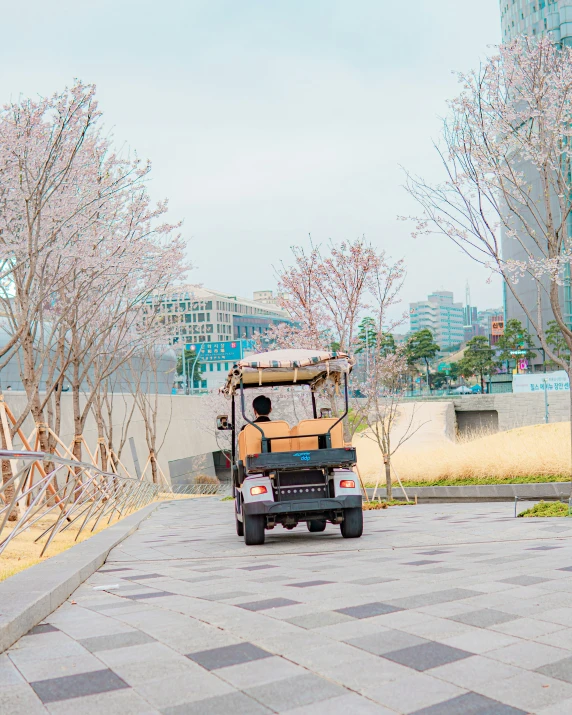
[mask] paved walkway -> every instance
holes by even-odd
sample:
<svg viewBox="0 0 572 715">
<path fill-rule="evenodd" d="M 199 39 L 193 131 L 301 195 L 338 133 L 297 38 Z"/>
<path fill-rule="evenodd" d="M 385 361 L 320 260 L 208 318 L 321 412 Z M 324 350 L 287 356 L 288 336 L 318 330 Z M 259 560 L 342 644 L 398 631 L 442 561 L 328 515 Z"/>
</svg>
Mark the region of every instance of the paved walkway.
<svg viewBox="0 0 572 715">
<path fill-rule="evenodd" d="M 211 498 L 163 504 L 63 606 L 0 657 L 0 712 L 12 715 L 43 713 L 254 715 L 277 712 L 292 715 L 413 713 L 427 715 L 504 715 L 524 713 L 572 714 L 572 520 L 514 520 L 511 504 L 441 505 L 396 508 L 366 514 L 366 532 L 361 540 L 343 540 L 332 525 L 322 534 L 310 534 L 304 529 L 271 532 L 264 546 L 247 548 L 234 534 L 232 504 Z"/>
</svg>

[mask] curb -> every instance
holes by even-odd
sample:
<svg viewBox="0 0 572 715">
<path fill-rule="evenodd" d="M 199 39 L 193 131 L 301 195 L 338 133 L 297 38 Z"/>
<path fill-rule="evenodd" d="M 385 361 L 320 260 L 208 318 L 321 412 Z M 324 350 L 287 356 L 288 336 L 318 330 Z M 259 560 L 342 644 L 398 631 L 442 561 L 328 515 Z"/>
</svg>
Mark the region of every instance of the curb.
<svg viewBox="0 0 572 715">
<path fill-rule="evenodd" d="M 528 483 L 488 485 L 444 486 L 416 487 L 405 487 L 408 497 L 413 500 L 416 496 L 420 503 L 507 502 L 517 500 L 557 500 L 569 497 L 571 492 L 571 481 L 563 482 Z M 403 499 L 403 493 L 398 485 L 393 485 L 393 492 L 394 498 Z M 382 498 L 386 497 L 386 487 L 379 487 L 376 493 Z M 368 497 L 373 496 L 374 488 L 367 488 Z"/>
<path fill-rule="evenodd" d="M 145 507 L 121 520 L 112 526 L 59 554 L 8 578 L 0 583 L 0 654 L 57 608 L 90 576 L 103 564 L 111 550 L 138 529 L 139 525 L 163 502 L 156 502 Z"/>
</svg>

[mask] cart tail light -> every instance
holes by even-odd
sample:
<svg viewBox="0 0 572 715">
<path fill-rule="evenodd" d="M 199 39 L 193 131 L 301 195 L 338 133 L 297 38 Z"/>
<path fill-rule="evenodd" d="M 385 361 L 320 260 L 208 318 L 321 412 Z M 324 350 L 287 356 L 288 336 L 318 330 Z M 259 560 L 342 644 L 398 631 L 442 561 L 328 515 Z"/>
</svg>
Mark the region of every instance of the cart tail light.
<svg viewBox="0 0 572 715">
<path fill-rule="evenodd" d="M 250 492 L 253 496 L 267 493 L 267 487 L 265 486 L 255 486 L 250 488 Z"/>
<path fill-rule="evenodd" d="M 340 487 L 343 488 L 355 488 L 355 481 L 353 480 L 341 480 L 340 483 Z"/>
</svg>

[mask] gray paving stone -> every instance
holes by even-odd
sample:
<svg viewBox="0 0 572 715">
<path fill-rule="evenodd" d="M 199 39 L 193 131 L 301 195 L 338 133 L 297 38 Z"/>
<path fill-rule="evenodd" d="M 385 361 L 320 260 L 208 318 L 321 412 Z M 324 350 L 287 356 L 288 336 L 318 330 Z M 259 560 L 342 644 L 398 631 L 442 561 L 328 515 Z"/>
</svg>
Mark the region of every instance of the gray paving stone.
<svg viewBox="0 0 572 715">
<path fill-rule="evenodd" d="M 47 703 L 90 695 L 99 693 L 128 688 L 128 685 L 109 669 L 80 674 L 77 674 L 31 682 L 30 685 L 43 703 Z"/>
<path fill-rule="evenodd" d="M 529 586 L 547 582 L 549 579 L 524 574 L 522 575 L 516 576 L 500 580 L 501 583 L 505 583 L 523 586 Z"/>
<path fill-rule="evenodd" d="M 369 618 L 376 616 L 392 613 L 402 610 L 402 609 L 396 606 L 380 602 L 374 602 L 356 606 L 352 606 L 344 608 L 336 609 L 336 612 L 358 619 Z"/>
<path fill-rule="evenodd" d="M 19 671 L 24 678 L 29 682 L 38 681 L 82 673 L 87 673 L 101 670 L 103 666 L 102 661 L 89 653 L 61 658 L 57 657 L 57 652 L 54 652 L 53 658 L 28 661 L 19 663 Z"/>
<path fill-rule="evenodd" d="M 354 693 L 333 698 L 327 700 L 286 711 L 284 715 L 391 715 L 395 715 L 395 711 L 386 708 L 357 694 Z"/>
<path fill-rule="evenodd" d="M 437 642 L 428 642 L 385 653 L 383 657 L 405 666 L 421 672 L 463 659 L 472 656 L 472 653 Z"/>
<path fill-rule="evenodd" d="M 475 611 L 453 615 L 449 617 L 452 620 L 469 625 L 484 628 L 509 622 L 518 619 L 517 615 L 502 612 L 492 609 L 481 609 Z"/>
<path fill-rule="evenodd" d="M 151 642 L 156 640 L 147 634 L 140 631 L 130 631 L 132 632 L 119 633 L 110 635 L 98 636 L 79 640 L 80 644 L 89 651 L 93 653 L 100 651 L 133 646 Z"/>
<path fill-rule="evenodd" d="M 124 689 L 71 699 L 64 701 L 59 701 L 47 704 L 47 711 L 52 715 L 102 715 L 102 712 L 106 715 L 160 715 L 159 711 L 153 707 L 143 698 L 132 689 Z"/>
<path fill-rule="evenodd" d="M 376 655 L 381 655 L 413 646 L 431 642 L 425 639 L 400 630 L 387 630 L 378 633 L 374 633 L 366 636 L 345 640 L 349 644 Z"/>
<path fill-rule="evenodd" d="M 48 623 L 44 623 L 36 626 L 29 631 L 28 632 L 25 637 L 35 635 L 53 632 L 59 632 L 59 629 Z"/>
<path fill-rule="evenodd" d="M 468 693 L 446 701 L 418 710 L 410 715 L 527 715 L 525 711 L 510 706 L 480 695 L 473 693 Z"/>
<path fill-rule="evenodd" d="M 387 583 L 394 582 L 398 579 L 379 577 L 368 577 L 364 578 L 356 579 L 349 582 L 353 584 L 364 585 L 371 585 Z"/>
<path fill-rule="evenodd" d="M 335 583 L 331 581 L 319 580 L 313 581 L 301 582 L 297 583 L 287 584 L 284 585 L 290 587 L 302 588 L 306 588 L 310 587 L 330 584 Z"/>
<path fill-rule="evenodd" d="M 308 673 L 300 666 L 279 656 L 274 656 L 223 668 L 216 670 L 216 676 L 224 680 L 237 689 L 242 690 Z"/>
<path fill-rule="evenodd" d="M 219 601 L 248 596 L 254 595 L 250 592 L 240 591 L 229 591 L 225 592 L 203 595 L 199 595 L 201 599 L 211 601 Z"/>
<path fill-rule="evenodd" d="M 329 681 L 312 674 L 295 677 L 248 689 L 246 693 L 275 712 L 283 712 L 296 707 L 306 706 L 316 702 L 327 700 L 347 693 L 344 688 Z"/>
<path fill-rule="evenodd" d="M 265 569 L 277 568 L 277 565 L 261 564 L 259 565 L 253 565 L 245 567 L 241 567 L 240 571 L 241 570 L 250 571 L 267 570 Z"/>
<path fill-rule="evenodd" d="M 259 601 L 237 604 L 238 607 L 251 611 L 259 611 L 295 605 L 299 605 L 299 602 L 284 598 L 272 598 Z"/>
<path fill-rule="evenodd" d="M 27 684 L 3 686 L 0 690 L 0 712 L 4 715 L 46 715 L 47 711 L 46 709 L 32 689 Z"/>
<path fill-rule="evenodd" d="M 433 555 L 446 554 L 451 552 L 447 550 L 446 550 L 435 549 L 433 550 L 418 552 L 421 555 Z"/>
<path fill-rule="evenodd" d="M 201 700 L 167 708 L 162 711 L 165 715 L 230 715 L 264 715 L 273 712 L 242 692 L 236 692 Z"/>
<path fill-rule="evenodd" d="M 318 611 L 318 612 L 286 619 L 286 622 L 302 628 L 311 629 L 324 627 L 356 620 L 342 613 L 331 611 Z"/>
<path fill-rule="evenodd" d="M 155 598 L 175 595 L 174 593 L 163 591 L 152 591 L 150 592 L 142 593 L 140 594 L 128 595 L 125 597 L 134 600 L 139 600 Z"/>
<path fill-rule="evenodd" d="M 572 683 L 572 656 L 560 660 L 537 668 L 537 672 L 568 683 Z"/>
<path fill-rule="evenodd" d="M 271 657 L 270 653 L 250 643 L 246 642 L 221 647 L 199 652 L 186 654 L 188 658 L 197 663 L 208 670 L 213 670 L 265 658 Z"/>
<path fill-rule="evenodd" d="M 416 566 L 432 564 L 437 563 L 442 563 L 442 561 L 436 560 L 419 560 L 415 561 L 407 562 L 403 565 L 409 565 Z"/>
<path fill-rule="evenodd" d="M 213 674 L 207 672 L 199 666 L 190 662 L 187 670 L 169 674 L 168 670 L 163 674 L 157 674 L 156 678 L 151 670 L 146 680 L 135 685 L 136 692 L 155 708 L 161 711 L 192 702 L 220 696 L 235 692 L 233 687 Z"/>
<path fill-rule="evenodd" d="M 391 599 L 390 603 L 395 606 L 401 609 L 412 609 L 470 598 L 476 596 L 483 596 L 482 592 L 461 588 L 453 588 L 440 591 L 406 597 L 398 599 Z"/>
</svg>

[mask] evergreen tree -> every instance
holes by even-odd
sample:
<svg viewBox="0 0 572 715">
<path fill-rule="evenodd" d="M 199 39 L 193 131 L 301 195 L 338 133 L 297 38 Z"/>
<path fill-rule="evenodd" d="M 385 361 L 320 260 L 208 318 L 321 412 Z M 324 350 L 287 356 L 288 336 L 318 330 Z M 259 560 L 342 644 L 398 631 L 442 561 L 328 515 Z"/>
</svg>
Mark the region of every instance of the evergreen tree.
<svg viewBox="0 0 572 715">
<path fill-rule="evenodd" d="M 480 378 L 481 390 L 484 394 L 484 375 L 491 375 L 497 368 L 498 363 L 495 357 L 495 352 L 489 344 L 488 339 L 484 336 L 476 336 L 467 342 L 463 358 L 459 363 L 461 374 L 465 377 L 477 374 Z"/>
<path fill-rule="evenodd" d="M 536 354 L 532 349 L 534 345 L 533 337 L 527 329 L 523 327 L 522 323 L 517 319 L 511 319 L 506 322 L 504 335 L 500 336 L 496 346 L 497 350 L 501 351 L 499 355 L 499 360 L 506 361 L 521 359 L 531 360 L 535 358 Z M 524 353 L 514 354 L 514 351 L 525 351 Z M 552 322 L 556 325 L 555 321 L 550 321 Z"/>
<path fill-rule="evenodd" d="M 436 355 L 440 348 L 435 342 L 431 330 L 426 328 L 412 334 L 407 341 L 406 346 L 406 356 L 408 365 L 412 366 L 422 361 L 425 362 L 427 383 L 430 389 L 429 363 Z"/>
</svg>

